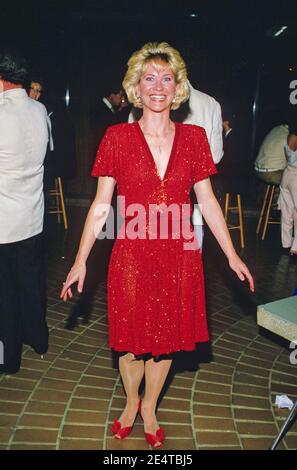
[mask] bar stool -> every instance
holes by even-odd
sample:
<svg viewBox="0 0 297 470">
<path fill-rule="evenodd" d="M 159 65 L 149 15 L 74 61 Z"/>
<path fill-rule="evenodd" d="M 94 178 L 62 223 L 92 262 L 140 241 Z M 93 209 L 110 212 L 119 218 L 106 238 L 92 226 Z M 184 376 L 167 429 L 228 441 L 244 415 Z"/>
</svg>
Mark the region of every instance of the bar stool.
<svg viewBox="0 0 297 470">
<path fill-rule="evenodd" d="M 267 187 L 264 198 L 258 221 L 256 232 L 257 236 L 259 234 L 263 218 L 263 216 L 265 216 L 264 225 L 261 239 L 264 240 L 265 238 L 268 224 L 278 224 L 282 223 L 278 220 L 271 218 L 270 215 L 271 208 L 274 209 L 276 208 L 276 204 L 273 204 L 273 198 L 275 190 L 275 189 L 277 185 L 268 184 Z"/>
<path fill-rule="evenodd" d="M 231 230 L 237 229 L 240 230 L 240 242 L 241 248 L 245 247 L 244 241 L 244 237 L 243 218 L 242 211 L 241 198 L 240 194 L 236 194 L 237 203 L 238 204 L 231 207 L 229 205 L 231 197 L 235 195 L 228 192 L 227 191 L 225 198 L 225 219 L 228 229 Z M 234 212 L 238 214 L 239 221 L 239 225 L 236 225 L 228 224 L 228 213 L 230 212 Z"/>
<path fill-rule="evenodd" d="M 48 191 L 48 195 L 55 198 L 55 205 L 49 209 L 48 213 L 51 214 L 57 214 L 58 222 L 60 225 L 61 221 L 61 213 L 63 217 L 64 227 L 66 229 L 68 229 L 68 223 L 65 205 L 63 191 L 62 182 L 60 177 L 55 177 L 54 182 L 55 180 L 55 189 L 52 189 Z"/>
</svg>

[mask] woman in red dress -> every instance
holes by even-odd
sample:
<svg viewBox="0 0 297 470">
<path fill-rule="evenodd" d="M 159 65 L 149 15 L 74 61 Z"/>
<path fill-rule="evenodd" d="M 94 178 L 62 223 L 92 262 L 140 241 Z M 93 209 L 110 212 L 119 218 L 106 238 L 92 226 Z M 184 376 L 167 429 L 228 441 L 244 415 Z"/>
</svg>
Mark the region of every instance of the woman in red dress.
<svg viewBox="0 0 297 470">
<path fill-rule="evenodd" d="M 201 252 L 196 245 L 192 228 L 184 229 L 190 218 L 190 192 L 193 186 L 206 221 L 228 259 L 230 266 L 241 280 L 248 279 L 250 290 L 254 290 L 253 279 L 248 269 L 235 252 L 219 205 L 212 191 L 209 176 L 216 173 L 205 132 L 202 127 L 174 123 L 170 119 L 170 110 L 178 108 L 180 104 L 188 99 L 189 93 L 185 63 L 178 52 L 166 43 L 149 43 L 131 56 L 123 84 L 130 102 L 143 109 L 143 115 L 137 123 L 115 125 L 108 129 L 99 147 L 92 174 L 99 177 L 97 194 L 88 214 L 75 262 L 64 284 L 61 295 L 65 301 L 72 296 L 71 285 L 77 282 L 81 293 L 86 273 L 86 261 L 93 245 L 106 220 L 114 189 L 118 184 L 118 194 L 121 200 L 121 213 L 124 221 L 113 248 L 109 266 L 108 285 L 108 310 L 110 347 L 120 352 L 119 369 L 127 397 L 126 407 L 120 417 L 113 423 L 112 430 L 116 438 L 123 439 L 131 432 L 137 413 L 143 417 L 145 437 L 149 444 L 156 448 L 163 444 L 165 437 L 164 430 L 158 426 L 156 415 L 157 402 L 171 365 L 173 352 L 184 350 L 194 350 L 197 342 L 203 342 L 209 339 L 205 311 L 204 282 Z M 139 399 L 139 385 L 145 377 L 145 391 L 143 399 Z"/>
</svg>

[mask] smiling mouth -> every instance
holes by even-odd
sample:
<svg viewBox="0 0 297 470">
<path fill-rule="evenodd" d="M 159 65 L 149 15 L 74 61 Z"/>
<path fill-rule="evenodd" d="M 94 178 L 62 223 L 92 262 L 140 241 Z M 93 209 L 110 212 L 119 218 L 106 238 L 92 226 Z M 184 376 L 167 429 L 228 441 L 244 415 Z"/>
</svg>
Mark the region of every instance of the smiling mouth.
<svg viewBox="0 0 297 470">
<path fill-rule="evenodd" d="M 150 95 L 150 99 L 152 99 L 154 101 L 163 101 L 167 98 L 166 97 L 165 95 Z"/>
</svg>

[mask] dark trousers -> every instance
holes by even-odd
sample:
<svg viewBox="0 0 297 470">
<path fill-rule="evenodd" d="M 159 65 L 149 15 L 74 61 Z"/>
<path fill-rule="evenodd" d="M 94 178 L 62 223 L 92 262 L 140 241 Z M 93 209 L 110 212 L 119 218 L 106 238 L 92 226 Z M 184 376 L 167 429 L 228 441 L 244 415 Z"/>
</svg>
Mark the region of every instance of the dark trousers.
<svg viewBox="0 0 297 470">
<path fill-rule="evenodd" d="M 19 370 L 21 362 L 22 344 L 28 344 L 39 354 L 47 353 L 48 346 L 48 330 L 46 320 L 46 286 L 43 235 L 39 234 L 28 239 L 13 243 L 0 244 L 0 334 L 1 348 L 4 353 L 4 358 L 0 358 L 0 373 L 15 373 Z"/>
</svg>

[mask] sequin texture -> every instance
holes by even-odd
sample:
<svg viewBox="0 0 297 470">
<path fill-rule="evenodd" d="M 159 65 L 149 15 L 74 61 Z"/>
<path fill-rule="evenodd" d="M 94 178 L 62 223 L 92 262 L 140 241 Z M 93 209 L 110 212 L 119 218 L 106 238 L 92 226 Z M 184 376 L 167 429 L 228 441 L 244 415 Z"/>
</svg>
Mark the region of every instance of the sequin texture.
<svg viewBox="0 0 297 470">
<path fill-rule="evenodd" d="M 143 239 L 118 238 L 114 245 L 109 265 L 108 282 L 108 310 L 110 346 L 117 351 L 128 351 L 136 355 L 150 353 L 156 356 L 182 350 L 195 350 L 195 343 L 207 341 L 209 337 L 206 318 L 203 268 L 200 250 L 184 250 L 184 236 L 175 238 L 173 230 L 167 239 L 149 237 L 151 228 L 147 220 L 144 221 L 147 237 Z M 112 176 L 116 179 L 118 187 L 118 195 L 125 196 L 125 205 L 138 203 L 145 207 L 148 215 L 150 204 L 155 204 L 157 212 L 164 205 L 176 204 L 180 208 L 185 204 L 190 204 L 190 191 L 195 183 L 216 173 L 205 132 L 200 126 L 175 124 L 175 136 L 171 153 L 164 178 L 160 178 L 154 160 L 138 123 L 129 124 L 125 123 L 110 127 L 104 137 L 99 147 L 92 172 L 92 176 Z M 130 222 L 127 217 L 124 226 Z"/>
</svg>

